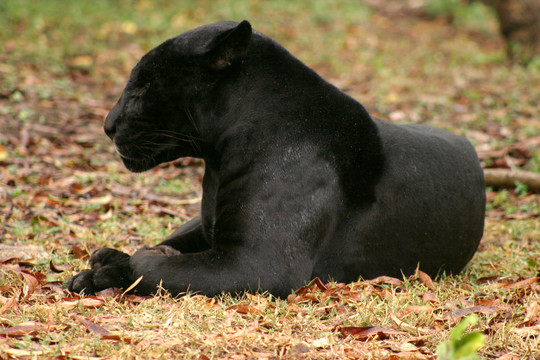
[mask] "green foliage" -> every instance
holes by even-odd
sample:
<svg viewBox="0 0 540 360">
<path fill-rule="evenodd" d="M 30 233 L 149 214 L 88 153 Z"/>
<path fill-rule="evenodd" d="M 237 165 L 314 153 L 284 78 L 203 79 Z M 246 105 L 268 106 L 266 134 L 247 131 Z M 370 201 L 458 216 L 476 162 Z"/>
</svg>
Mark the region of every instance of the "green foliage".
<svg viewBox="0 0 540 360">
<path fill-rule="evenodd" d="M 463 6 L 460 0 L 430 0 L 427 4 L 427 9 L 429 13 L 433 16 L 440 16 L 452 14 L 457 13 Z"/>
<path fill-rule="evenodd" d="M 515 190 L 516 194 L 521 195 L 526 195 L 529 191 L 529 189 L 527 185 L 519 181 L 516 181 L 515 184 Z"/>
<path fill-rule="evenodd" d="M 450 332 L 449 340 L 441 344 L 437 347 L 437 355 L 439 360 L 472 360 L 479 359 L 477 352 L 485 343 L 484 335 L 479 332 L 474 332 L 467 334 L 464 333 L 469 325 L 476 325 L 478 322 L 478 317 L 474 313 L 465 318 L 455 327 Z"/>
<path fill-rule="evenodd" d="M 429 0 L 427 4 L 427 10 L 430 15 L 434 17 L 446 17 L 459 25 L 464 25 L 478 27 L 482 30 L 486 30 L 486 25 L 491 17 L 493 16 L 492 10 L 488 8 L 479 2 L 467 2 L 460 0 Z"/>
<path fill-rule="evenodd" d="M 264 30 L 277 24 L 284 24 L 308 22 L 319 25 L 338 24 L 341 28 L 353 23 L 357 23 L 369 15 L 369 8 L 361 2 L 352 2 L 344 0 L 313 0 L 307 8 L 303 2 L 286 0 L 268 1 L 220 0 L 211 2 L 190 0 L 179 1 L 169 0 L 108 0 L 84 1 L 57 0 L 51 1 L 19 0 L 2 0 L 0 6 L 0 44 L 7 43 L 9 47 L 23 39 L 27 45 L 25 49 L 13 49 L 14 55 L 27 62 L 32 62 L 36 55 L 40 57 L 40 65 L 64 67 L 67 59 L 67 65 L 85 67 L 90 60 L 73 61 L 73 57 L 95 53 L 99 49 L 119 48 L 129 42 L 134 42 L 142 48 L 148 50 L 168 38 L 202 24 L 226 20 L 240 21 L 244 19 L 255 21 L 257 29 Z M 295 34 L 295 41 L 306 41 L 312 39 L 311 34 L 300 34 L 303 38 Z M 43 57 L 47 58 L 47 63 L 43 63 Z M 333 43 L 340 43 L 333 39 Z"/>
</svg>

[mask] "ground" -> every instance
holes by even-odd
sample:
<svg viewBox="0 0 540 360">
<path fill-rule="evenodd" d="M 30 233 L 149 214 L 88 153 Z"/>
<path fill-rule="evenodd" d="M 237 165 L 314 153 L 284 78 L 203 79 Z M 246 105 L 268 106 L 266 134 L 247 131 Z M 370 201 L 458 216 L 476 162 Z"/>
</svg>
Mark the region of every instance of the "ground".
<svg viewBox="0 0 540 360">
<path fill-rule="evenodd" d="M 132 67 L 144 53 L 166 39 L 201 24 L 228 19 L 249 19 L 255 28 L 277 40 L 324 77 L 363 103 L 373 115 L 397 123 L 423 123 L 441 127 L 471 139 L 485 168 L 504 168 L 540 172 L 540 60 L 532 61 L 527 67 L 513 66 L 505 58 L 505 48 L 492 13 L 478 5 L 465 11 L 437 7 L 440 1 L 371 1 L 358 2 L 314 0 L 308 8 L 300 1 L 169 1 L 101 1 L 91 2 L 8 0 L 0 5 L 0 143 L 0 358 L 90 359 L 95 358 L 290 359 L 435 359 L 436 346 L 448 340 L 449 333 L 467 314 L 478 314 L 478 323 L 469 330 L 485 334 L 485 344 L 478 353 L 488 359 L 539 359 L 540 350 L 540 198 L 521 183 L 510 189 L 487 188 L 488 199 L 485 235 L 477 253 L 463 274 L 432 279 L 420 272 L 407 279 L 382 278 L 342 285 L 318 280 L 285 299 L 251 293 L 213 298 L 192 294 L 174 300 L 166 294 L 145 298 L 112 290 L 86 297 L 68 293 L 61 284 L 86 266 L 89 252 L 109 245 L 130 253 L 141 246 L 155 244 L 200 210 L 202 162 L 186 158 L 135 176 L 124 169 L 102 129 L 102 120 L 119 96 Z"/>
</svg>

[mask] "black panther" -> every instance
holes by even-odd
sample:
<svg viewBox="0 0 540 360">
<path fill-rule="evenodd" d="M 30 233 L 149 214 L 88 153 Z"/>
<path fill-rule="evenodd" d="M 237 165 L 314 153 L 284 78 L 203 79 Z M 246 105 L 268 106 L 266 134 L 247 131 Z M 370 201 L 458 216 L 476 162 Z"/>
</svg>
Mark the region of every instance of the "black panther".
<svg viewBox="0 0 540 360">
<path fill-rule="evenodd" d="M 440 129 L 422 125 L 395 125 L 372 117 L 361 104 L 327 82 L 273 40 L 253 30 L 247 20 L 240 23 L 224 22 L 199 27 L 166 41 L 146 54 L 135 67 L 120 98 L 105 120 L 104 128 L 126 167 L 133 172 L 142 172 L 164 162 L 187 156 L 205 159 L 201 214 L 182 226 L 157 246 L 141 248 L 132 255 L 108 248 L 97 250 L 90 258 L 91 268 L 76 275 L 67 282 L 67 289 L 77 292 L 93 293 L 109 287 L 126 288 L 142 276 L 136 290 L 142 294 L 152 294 L 160 285 L 174 295 L 192 291 L 211 296 L 224 292 L 234 293 L 249 290 L 263 290 L 282 297 L 315 277 L 345 282 L 385 275 L 400 277 L 414 272 L 418 267 L 433 276 L 460 272 L 472 257 L 483 234 L 485 207 L 485 191 L 482 171 L 475 150 L 467 140 Z"/>
</svg>

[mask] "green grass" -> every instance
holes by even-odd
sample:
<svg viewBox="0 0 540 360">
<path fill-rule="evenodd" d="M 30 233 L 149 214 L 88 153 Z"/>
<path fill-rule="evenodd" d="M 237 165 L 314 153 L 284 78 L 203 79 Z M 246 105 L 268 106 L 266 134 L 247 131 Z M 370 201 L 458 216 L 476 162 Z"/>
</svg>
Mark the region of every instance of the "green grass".
<svg viewBox="0 0 540 360">
<path fill-rule="evenodd" d="M 448 18 L 459 26 L 468 26 L 483 31 L 488 31 L 488 26 L 485 25 L 491 21 L 494 15 L 492 9 L 482 4 L 480 1 L 466 2 L 458 0 L 428 0 L 426 3 L 426 9 L 429 14 L 434 17 L 444 17 Z"/>
<path fill-rule="evenodd" d="M 263 31 L 270 28 L 278 33 L 286 30 L 291 22 L 309 22 L 324 28 L 326 34 L 320 41 L 331 50 L 343 42 L 339 33 L 346 27 L 366 19 L 369 14 L 369 8 L 363 4 L 345 1 L 316 0 L 310 3 L 308 12 L 305 3 L 294 1 L 255 1 L 247 2 L 239 0 L 225 1 L 181 1 L 159 0 L 121 1 L 99 0 L 88 2 L 74 2 L 67 0 L 39 1 L 23 0 L 8 0 L 0 3 L 0 23 L 3 29 L 0 39 L 9 49 L 10 57 L 60 72 L 67 71 L 69 67 L 80 67 L 92 69 L 99 60 L 91 57 L 97 50 L 112 49 L 132 44 L 148 50 L 166 39 L 203 23 L 230 20 L 257 19 L 257 28 Z M 289 33 L 287 37 L 305 48 L 313 46 L 313 37 L 296 28 L 294 34 Z M 118 66 L 125 62 L 130 68 L 133 60 L 119 53 L 112 63 Z M 321 53 L 318 61 L 324 61 L 328 53 Z M 22 39 L 26 41 L 23 49 L 17 46 Z"/>
<path fill-rule="evenodd" d="M 476 311 L 480 322 L 469 330 L 485 333 L 486 343 L 479 353 L 489 359 L 508 354 L 522 359 L 539 357 L 538 314 L 534 307 L 540 300 L 538 283 L 540 235 L 538 195 L 519 185 L 514 189 L 488 189 L 487 229 L 479 251 L 462 275 L 441 277 L 432 286 L 415 275 L 399 284 L 360 282 L 345 285 L 329 297 L 316 288 L 290 301 L 263 294 L 226 295 L 213 299 L 192 294 L 176 300 L 164 295 L 150 298 L 104 294 L 102 300 L 90 297 L 75 299 L 60 287 L 65 280 L 88 265 L 77 249 L 89 252 L 106 245 L 131 253 L 143 245 L 154 245 L 199 210 L 197 205 L 175 205 L 173 200 L 200 197 L 201 163 L 174 163 L 140 175 L 127 173 L 102 131 L 102 120 L 119 95 L 132 67 L 146 51 L 168 38 L 198 25 L 223 20 L 250 20 L 255 28 L 279 41 L 304 62 L 363 103 L 374 115 L 398 122 L 415 122 L 439 126 L 470 138 L 480 151 L 508 150 L 501 155 L 488 156 L 482 161 L 491 165 L 509 158 L 525 170 L 540 171 L 540 153 L 532 146 L 524 145 L 540 136 L 539 84 L 540 66 L 533 63 L 526 68 L 506 64 L 503 46 L 489 12 L 454 8 L 434 10 L 434 15 L 454 14 L 453 23 L 394 12 L 386 1 L 373 8 L 361 2 L 318 0 L 308 3 L 282 0 L 274 1 L 127 1 L 7 0 L 0 4 L 0 122 L 0 206 L 0 238 L 2 244 L 41 246 L 51 256 L 0 263 L 0 310 L 0 331 L 23 325 L 30 329 L 28 334 L 0 335 L 0 358 L 181 358 L 204 359 L 337 358 L 341 359 L 402 357 L 434 358 L 437 346 L 445 341 L 467 311 Z M 364 338 L 347 335 L 344 328 L 374 326 L 403 333 Z M 41 281 L 35 288 L 21 270 L 34 274 Z M 83 321 L 95 323 L 114 336 L 107 338 L 97 330 Z M 230 306 L 243 305 L 251 312 L 241 313 Z M 525 147 L 525 155 L 514 150 Z"/>
</svg>

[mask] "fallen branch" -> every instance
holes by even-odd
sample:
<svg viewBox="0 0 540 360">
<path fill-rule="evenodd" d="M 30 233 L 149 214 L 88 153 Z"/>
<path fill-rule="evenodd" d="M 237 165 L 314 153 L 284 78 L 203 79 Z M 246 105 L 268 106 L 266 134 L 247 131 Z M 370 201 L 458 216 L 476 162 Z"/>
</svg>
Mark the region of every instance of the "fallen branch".
<svg viewBox="0 0 540 360">
<path fill-rule="evenodd" d="M 510 188 L 515 188 L 516 182 L 520 182 L 528 187 L 529 191 L 536 192 L 540 192 L 540 173 L 503 169 L 484 169 L 485 185 L 488 186 Z"/>
</svg>

